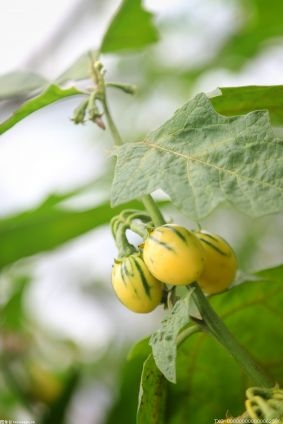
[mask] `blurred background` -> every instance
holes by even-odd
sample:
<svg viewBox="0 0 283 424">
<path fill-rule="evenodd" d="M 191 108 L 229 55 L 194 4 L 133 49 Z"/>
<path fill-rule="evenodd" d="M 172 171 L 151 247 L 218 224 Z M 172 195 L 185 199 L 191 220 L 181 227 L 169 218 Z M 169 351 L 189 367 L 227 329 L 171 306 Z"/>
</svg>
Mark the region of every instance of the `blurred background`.
<svg viewBox="0 0 283 424">
<path fill-rule="evenodd" d="M 132 343 L 147 335 L 158 326 L 162 313 L 161 309 L 149 315 L 136 315 L 126 310 L 116 299 L 111 290 L 110 277 L 113 260 L 117 253 L 108 226 L 94 223 L 92 231 L 81 230 L 81 236 L 52 243 L 48 250 L 2 266 L 0 277 L 1 338 L 0 343 L 2 367 L 0 378 L 0 419 L 35 419 L 37 423 L 72 423 L 98 424 L 114 422 L 113 411 L 118 410 L 123 364 Z M 159 42 L 138 53 L 102 56 L 109 80 L 136 84 L 139 90 L 134 97 L 114 92 L 109 93 L 110 105 L 122 135 L 126 141 L 138 140 L 169 118 L 176 109 L 199 91 L 209 92 L 224 86 L 282 84 L 283 66 L 283 31 L 282 18 L 283 6 L 280 1 L 245 0 L 175 0 L 146 0 L 143 5 L 155 15 L 154 20 L 160 35 Z M 9 230 L 17 227 L 25 219 L 26 231 L 19 232 L 11 242 L 11 249 L 33 243 L 45 225 L 49 232 L 49 223 L 59 211 L 64 223 L 64 213 L 82 214 L 108 200 L 113 170 L 110 134 L 89 123 L 76 127 L 71 121 L 73 111 L 79 104 L 79 97 L 72 97 L 36 112 L 0 137 L 0 245 Z M 56 4 L 49 2 L 11 0 L 0 5 L 1 75 L 18 70 L 32 72 L 52 82 L 83 53 L 96 48 L 111 17 L 120 3 L 115 0 L 59 0 Z M 225 237 L 234 247 L 238 255 L 241 269 L 248 272 L 279 264 L 282 259 L 282 216 L 275 215 L 254 220 L 232 209 L 221 207 L 202 223 L 204 227 Z M 4 99 L 0 103 L 0 115 L 3 120 L 23 101 L 15 96 L 8 101 Z M 192 228 L 195 224 L 168 206 L 164 210 L 166 216 Z M 47 236 L 57 240 L 55 231 Z M 85 87 L 90 82 L 81 81 Z"/>
</svg>

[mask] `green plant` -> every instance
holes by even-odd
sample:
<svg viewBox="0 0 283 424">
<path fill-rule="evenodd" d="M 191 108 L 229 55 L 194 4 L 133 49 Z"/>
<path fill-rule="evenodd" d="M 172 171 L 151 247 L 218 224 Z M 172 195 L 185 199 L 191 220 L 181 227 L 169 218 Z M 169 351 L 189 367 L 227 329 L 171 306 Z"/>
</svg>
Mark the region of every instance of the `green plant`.
<svg viewBox="0 0 283 424">
<path fill-rule="evenodd" d="M 112 282 L 114 290 L 122 303 L 134 312 L 151 312 L 159 305 L 164 306 L 163 317 L 150 337 L 139 342 L 132 348 L 123 368 L 120 397 L 104 421 L 108 424 L 118 421 L 132 423 L 137 413 L 137 423 L 182 424 L 186 422 L 205 423 L 226 416 L 227 411 L 235 416 L 242 413 L 244 392 L 248 387 L 256 385 L 260 393 L 273 392 L 263 404 L 267 413 L 257 408 L 261 401 L 254 392 L 248 392 L 247 412 L 252 419 L 259 417 L 282 418 L 282 392 L 271 387 L 283 384 L 282 353 L 282 294 L 283 266 L 281 262 L 258 272 L 244 272 L 235 278 L 237 264 L 241 266 L 229 244 L 220 236 L 200 230 L 187 231 L 191 220 L 194 228 L 228 204 L 228 213 L 251 216 L 246 237 L 249 241 L 245 249 L 234 247 L 238 257 L 254 250 L 258 236 L 252 229 L 264 217 L 270 217 L 269 225 L 261 226 L 262 238 L 276 225 L 276 218 L 283 209 L 283 144 L 272 125 L 283 125 L 282 102 L 283 86 L 259 86 L 224 88 L 211 94 L 199 93 L 185 102 L 169 120 L 137 142 L 125 142 L 112 115 L 109 91 L 115 89 L 127 94 L 134 94 L 136 90 L 132 84 L 108 81 L 104 65 L 104 55 L 145 48 L 158 40 L 158 35 L 150 13 L 146 11 L 138 0 L 124 0 L 107 29 L 98 49 L 81 57 L 75 65 L 50 85 L 39 79 L 37 96 L 21 91 L 25 100 L 13 114 L 0 125 L 0 134 L 5 132 L 36 110 L 70 96 L 81 96 L 72 118 L 74 124 L 95 123 L 97 131 L 108 130 L 113 140 L 112 152 L 116 159 L 110 199 L 83 211 L 60 208 L 63 202 L 85 191 L 88 187 L 52 196 L 35 209 L 0 220 L 0 265 L 4 274 L 18 260 L 55 248 L 79 235 L 106 224 L 111 230 L 117 246 L 117 257 L 113 264 Z M 3 404 L 13 404 L 12 397 L 42 423 L 61 422 L 85 372 L 83 359 L 76 368 L 48 374 L 50 381 L 61 382 L 49 398 L 43 393 L 47 408 L 42 413 L 28 387 L 32 384 L 31 378 L 23 372 L 30 358 L 25 349 L 25 317 L 22 307 L 24 283 L 1 306 L 4 318 L 3 333 L 20 333 L 17 346 L 3 343 L 3 373 L 10 390 L 4 391 Z M 258 6 L 258 20 L 251 25 L 252 35 L 246 49 L 242 50 L 243 58 L 256 53 L 261 39 L 281 34 L 281 23 L 271 35 L 267 24 L 265 36 L 260 30 L 269 20 L 261 2 L 255 2 Z M 218 63 L 241 60 L 233 52 L 241 51 L 241 41 L 250 32 L 248 27 L 230 41 L 227 56 L 224 48 L 215 59 Z M 67 89 L 65 83 L 73 78 L 76 67 L 81 70 L 80 77 L 89 79 L 90 87 L 81 90 L 78 84 Z M 192 71 L 182 72 L 176 78 L 188 87 L 197 75 Z M 176 226 L 171 216 L 178 210 L 186 224 Z M 150 70 L 152 63 L 148 60 L 146 72 L 152 72 L 153 88 L 156 75 L 163 76 L 160 70 Z M 160 188 L 169 200 L 160 200 L 154 193 Z M 129 231 L 139 237 L 137 244 L 129 242 Z M 93 372 L 97 376 L 103 363 L 103 357 Z M 119 122 L 128 111 L 124 108 L 119 110 Z M 129 73 L 122 60 L 123 77 Z M 14 370 L 20 362 L 20 379 Z M 124 415 L 130 401 L 131 413 Z M 206 70 L 201 68 L 194 72 L 200 75 Z M 281 394 L 273 403 L 274 392 Z M 256 27 L 258 37 L 253 36 Z M 12 92 L 6 97 L 14 98 Z"/>
</svg>

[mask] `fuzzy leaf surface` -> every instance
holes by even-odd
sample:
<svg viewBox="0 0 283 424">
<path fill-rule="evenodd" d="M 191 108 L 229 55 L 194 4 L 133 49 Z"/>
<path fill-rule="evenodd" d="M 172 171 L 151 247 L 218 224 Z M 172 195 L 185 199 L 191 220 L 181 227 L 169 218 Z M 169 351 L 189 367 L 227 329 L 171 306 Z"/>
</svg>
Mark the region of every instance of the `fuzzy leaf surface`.
<svg viewBox="0 0 283 424">
<path fill-rule="evenodd" d="M 189 323 L 190 307 L 191 307 L 190 296 L 188 295 L 176 303 L 172 311 L 166 315 L 157 331 L 151 336 L 150 343 L 152 347 L 153 356 L 156 364 L 166 378 L 171 382 L 176 383 L 176 367 L 177 345 L 177 337 L 179 332 L 185 325 Z"/>
<path fill-rule="evenodd" d="M 159 128 L 148 135 L 145 140 L 135 143 L 128 143 L 116 149 L 117 161 L 112 190 L 112 204 L 117 205 L 160 189 L 169 195 L 173 204 L 186 215 L 196 220 L 202 219 L 221 203 L 229 204 L 251 216 L 256 217 L 277 212 L 283 210 L 283 142 L 274 136 L 267 111 L 256 111 L 240 116 L 226 117 L 218 114 L 205 94 L 200 93 L 175 112 L 174 116 Z"/>
</svg>

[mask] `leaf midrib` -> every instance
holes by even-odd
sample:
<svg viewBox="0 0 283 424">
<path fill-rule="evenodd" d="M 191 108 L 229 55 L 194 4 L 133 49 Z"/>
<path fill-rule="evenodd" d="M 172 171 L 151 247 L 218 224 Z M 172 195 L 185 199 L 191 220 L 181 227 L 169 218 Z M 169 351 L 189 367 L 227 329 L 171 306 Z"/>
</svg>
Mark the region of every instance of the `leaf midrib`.
<svg viewBox="0 0 283 424">
<path fill-rule="evenodd" d="M 242 175 L 234 171 L 224 168 L 218 166 L 214 164 L 204 161 L 197 157 L 191 155 L 187 156 L 181 153 L 171 149 L 161 146 L 157 144 L 149 143 L 145 143 L 150 147 L 154 149 L 164 151 L 173 155 L 178 156 L 187 161 L 196 162 L 204 166 L 216 169 L 220 173 L 226 173 L 232 175 L 234 178 L 252 182 L 258 184 L 262 186 L 267 187 L 278 190 L 279 192 L 283 194 L 283 187 L 282 189 L 278 186 L 267 182 L 250 177 Z"/>
</svg>

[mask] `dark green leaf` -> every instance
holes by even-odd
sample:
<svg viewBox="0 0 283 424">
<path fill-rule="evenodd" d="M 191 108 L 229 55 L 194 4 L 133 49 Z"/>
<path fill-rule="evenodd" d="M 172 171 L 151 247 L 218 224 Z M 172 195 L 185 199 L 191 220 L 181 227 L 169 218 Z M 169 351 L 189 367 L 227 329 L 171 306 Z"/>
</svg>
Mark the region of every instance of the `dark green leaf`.
<svg viewBox="0 0 283 424">
<path fill-rule="evenodd" d="M 65 383 L 64 389 L 59 397 L 41 417 L 40 424 L 62 424 L 65 420 L 65 416 L 68 410 L 71 401 L 78 387 L 80 378 L 80 374 L 79 370 L 75 368 L 75 369 L 71 370 L 66 382 Z"/>
<path fill-rule="evenodd" d="M 1 326 L 8 330 L 18 331 L 25 326 L 23 304 L 23 298 L 25 293 L 25 289 L 30 281 L 29 277 L 24 276 L 20 276 L 14 279 L 13 284 L 14 291 L 8 301 L 0 308 L 1 314 Z"/>
<path fill-rule="evenodd" d="M 217 112 L 221 114 L 230 116 L 234 115 L 243 114 L 255 110 L 264 109 L 268 109 L 272 124 L 283 124 L 283 85 L 278 86 L 253 86 L 231 87 L 222 87 L 213 92 L 210 99 Z"/>
<path fill-rule="evenodd" d="M 120 212 L 123 208 L 119 208 L 111 209 L 108 203 L 102 204 L 90 209 L 82 211 L 64 209 L 50 200 L 45 202 L 36 209 L 22 213 L 18 215 L 0 219 L 0 269 L 5 266 L 25 257 L 53 249 L 65 242 L 109 222 L 112 216 Z M 130 204 L 130 207 L 139 207 L 138 202 Z"/>
<path fill-rule="evenodd" d="M 163 424 L 166 416 L 165 414 L 166 410 L 167 392 L 168 383 L 156 365 L 152 355 L 149 356 L 144 363 L 141 380 L 137 418 L 137 424 L 151 423 L 152 424 Z"/>
<path fill-rule="evenodd" d="M 6 131 L 12 127 L 17 123 L 31 114 L 36 111 L 55 102 L 70 96 L 79 95 L 83 94 L 81 91 L 74 87 L 66 89 L 62 89 L 58 86 L 54 85 L 50 85 L 46 90 L 39 95 L 29 100 L 24 103 L 14 112 L 12 116 L 0 124 L 0 134 L 2 134 Z"/>
<path fill-rule="evenodd" d="M 179 332 L 190 320 L 191 299 L 189 295 L 177 302 L 171 312 L 168 313 L 161 323 L 160 328 L 151 336 L 150 343 L 152 347 L 153 354 L 156 364 L 165 377 L 171 382 L 176 383 L 176 367 L 177 345 L 177 337 Z"/>
<path fill-rule="evenodd" d="M 209 335 L 201 333 L 187 339 L 178 350 L 177 363 L 177 385 L 168 385 L 169 392 L 167 398 L 167 413 L 166 424 L 182 424 L 186 422 L 205 423 L 213 423 L 215 419 L 224 419 L 227 413 L 234 416 L 240 415 L 245 410 L 244 401 L 245 389 L 254 384 L 246 376 L 231 356 Z M 283 335 L 282 331 L 283 313 L 282 305 L 283 299 L 283 266 L 265 270 L 256 274 L 261 280 L 247 282 L 224 293 L 211 298 L 211 302 L 217 312 L 223 319 L 230 330 L 244 347 L 250 352 L 255 359 L 278 384 L 283 384 Z"/>
<path fill-rule="evenodd" d="M 149 348 L 148 343 L 144 339 L 135 345 L 121 369 L 120 381 L 118 381 L 117 398 L 114 404 L 108 414 L 104 424 L 131 423 L 136 423 L 136 417 L 138 401 L 139 386 L 143 364 L 147 357 Z"/>
<path fill-rule="evenodd" d="M 199 94 L 177 111 L 173 117 L 158 129 L 149 134 L 144 141 L 137 143 L 128 143 L 116 149 L 117 163 L 112 189 L 112 204 L 116 205 L 160 189 L 167 193 L 175 206 L 195 220 L 202 219 L 221 203 L 226 202 L 247 214 L 255 217 L 277 212 L 283 210 L 283 142 L 274 136 L 269 120 L 267 112 L 257 111 L 242 116 L 226 117 L 217 114 L 205 94 Z"/>
<path fill-rule="evenodd" d="M 0 76 L 0 100 L 4 100 L 9 99 L 25 97 L 35 90 L 41 90 L 48 85 L 48 81 L 41 76 L 32 72 L 14 71 Z"/>
<path fill-rule="evenodd" d="M 104 36 L 101 46 L 101 53 L 108 53 L 117 52 L 123 50 L 134 50 L 142 48 L 157 41 L 158 37 L 157 31 L 153 23 L 153 15 L 143 9 L 141 0 L 123 0 L 120 7 L 114 16 Z"/>
</svg>

